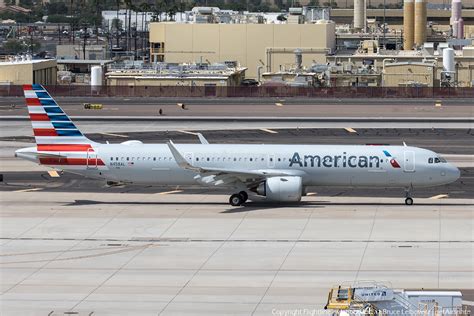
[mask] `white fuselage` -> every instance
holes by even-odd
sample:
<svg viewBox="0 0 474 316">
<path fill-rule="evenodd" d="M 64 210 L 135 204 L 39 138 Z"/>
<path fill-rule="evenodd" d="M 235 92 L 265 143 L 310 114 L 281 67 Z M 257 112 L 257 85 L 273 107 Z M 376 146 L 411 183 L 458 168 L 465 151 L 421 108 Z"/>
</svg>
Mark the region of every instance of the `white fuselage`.
<svg viewBox="0 0 474 316">
<path fill-rule="evenodd" d="M 286 171 L 301 177 L 304 186 L 353 186 L 384 187 L 425 187 L 445 184 L 455 181 L 459 176 L 459 170 L 449 163 L 433 160 L 439 156 L 431 151 L 415 147 L 403 146 L 318 145 L 265 145 L 243 144 L 182 144 L 176 146 L 190 164 L 196 167 L 255 170 L 261 171 L 274 170 Z M 130 144 L 93 144 L 94 152 L 82 154 L 88 156 L 88 166 L 50 166 L 88 176 L 129 183 L 165 185 L 188 185 L 197 183 L 195 171 L 180 168 L 166 144 L 142 144 L 138 142 Z M 103 165 L 96 165 L 94 161 L 102 161 Z"/>
</svg>

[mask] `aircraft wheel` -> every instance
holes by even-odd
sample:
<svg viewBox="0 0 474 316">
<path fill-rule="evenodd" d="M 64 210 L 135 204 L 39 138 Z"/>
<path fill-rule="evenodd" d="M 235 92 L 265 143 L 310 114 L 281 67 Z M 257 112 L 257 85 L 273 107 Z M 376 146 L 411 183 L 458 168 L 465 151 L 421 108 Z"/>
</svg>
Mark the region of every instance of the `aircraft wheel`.
<svg viewBox="0 0 474 316">
<path fill-rule="evenodd" d="M 246 202 L 248 199 L 248 195 L 246 191 L 242 191 L 238 193 L 243 197 L 243 202 Z"/>
<path fill-rule="evenodd" d="M 413 205 L 413 199 L 411 197 L 407 197 L 405 200 L 405 204 L 408 205 Z"/>
<path fill-rule="evenodd" d="M 243 202 L 244 204 L 244 197 L 239 193 L 235 194 L 233 194 L 229 199 L 229 203 L 233 206 L 240 206 Z"/>
</svg>

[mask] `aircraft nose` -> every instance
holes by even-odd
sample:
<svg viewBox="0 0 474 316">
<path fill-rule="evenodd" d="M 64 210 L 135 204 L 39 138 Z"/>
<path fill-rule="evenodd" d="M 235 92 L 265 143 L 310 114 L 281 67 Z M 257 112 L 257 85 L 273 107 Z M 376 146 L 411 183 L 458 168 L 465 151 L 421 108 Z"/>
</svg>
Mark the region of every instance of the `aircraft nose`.
<svg viewBox="0 0 474 316">
<path fill-rule="evenodd" d="M 452 166 L 451 171 L 450 169 L 450 173 L 453 179 L 453 182 L 459 179 L 460 177 L 460 171 L 456 166 Z"/>
</svg>

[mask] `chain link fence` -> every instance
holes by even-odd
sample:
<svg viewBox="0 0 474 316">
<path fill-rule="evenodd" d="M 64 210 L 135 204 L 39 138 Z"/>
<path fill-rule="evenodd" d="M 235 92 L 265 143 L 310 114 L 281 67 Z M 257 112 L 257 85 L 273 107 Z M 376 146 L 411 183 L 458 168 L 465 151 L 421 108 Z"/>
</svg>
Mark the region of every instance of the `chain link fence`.
<svg viewBox="0 0 474 316">
<path fill-rule="evenodd" d="M 54 96 L 89 97 L 93 96 L 104 97 L 150 97 L 195 98 L 217 97 L 230 98 L 280 98 L 285 97 L 342 99 L 353 98 L 359 99 L 368 98 L 468 98 L 474 98 L 474 88 L 404 87 L 344 87 L 324 88 L 302 87 L 274 86 L 240 87 L 196 86 L 98 86 L 94 87 L 83 85 L 53 85 L 44 87 Z M 21 85 L 6 85 L 0 87 L 0 97 L 15 96 L 19 97 L 23 96 L 23 90 Z"/>
</svg>

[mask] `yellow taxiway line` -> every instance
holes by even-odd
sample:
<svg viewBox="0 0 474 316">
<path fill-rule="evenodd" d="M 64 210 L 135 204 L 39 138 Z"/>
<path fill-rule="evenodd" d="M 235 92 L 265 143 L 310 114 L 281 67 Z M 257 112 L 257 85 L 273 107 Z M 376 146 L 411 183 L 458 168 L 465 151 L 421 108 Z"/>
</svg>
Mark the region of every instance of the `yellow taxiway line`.
<svg viewBox="0 0 474 316">
<path fill-rule="evenodd" d="M 358 132 L 354 129 L 349 127 L 345 128 L 344 128 L 347 132 L 352 133 L 356 133 Z"/>
<path fill-rule="evenodd" d="M 125 135 L 116 134 L 112 133 L 103 133 L 105 132 L 101 133 L 100 134 L 108 136 L 120 137 L 125 138 L 129 138 L 129 136 Z"/>
<path fill-rule="evenodd" d="M 268 133 L 275 134 L 279 132 L 270 129 L 262 128 L 260 130 Z"/>
<path fill-rule="evenodd" d="M 55 170 L 52 170 L 48 171 L 49 176 L 53 178 L 58 178 L 60 177 L 59 173 Z"/>
<path fill-rule="evenodd" d="M 178 130 L 178 132 L 186 134 L 188 134 L 192 135 L 197 136 L 197 133 L 189 131 L 182 130 Z"/>
<path fill-rule="evenodd" d="M 441 194 L 437 195 L 430 197 L 430 199 L 439 199 L 446 198 L 449 196 L 446 194 Z"/>
<path fill-rule="evenodd" d="M 164 195 L 178 193 L 183 192 L 183 190 L 171 190 L 173 191 L 168 191 L 157 193 L 160 195 Z"/>
<path fill-rule="evenodd" d="M 42 190 L 42 188 L 31 188 L 29 189 L 24 189 L 13 191 L 14 192 L 30 192 Z"/>
</svg>

